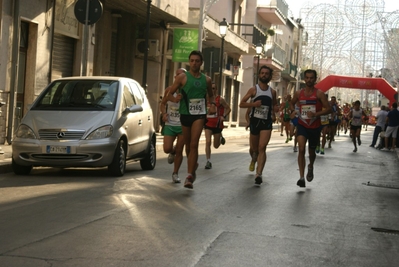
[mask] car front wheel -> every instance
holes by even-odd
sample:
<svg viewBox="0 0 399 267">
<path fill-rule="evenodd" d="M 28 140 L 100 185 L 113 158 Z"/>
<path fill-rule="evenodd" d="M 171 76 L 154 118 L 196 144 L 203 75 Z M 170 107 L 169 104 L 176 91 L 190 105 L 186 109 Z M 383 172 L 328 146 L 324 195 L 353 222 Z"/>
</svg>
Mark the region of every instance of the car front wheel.
<svg viewBox="0 0 399 267">
<path fill-rule="evenodd" d="M 31 165 L 27 166 L 17 164 L 14 160 L 13 158 L 12 161 L 12 166 L 13 172 L 17 175 L 28 175 L 31 171 L 32 170 L 32 166 Z"/>
<path fill-rule="evenodd" d="M 108 169 L 113 176 L 123 176 L 125 172 L 126 166 L 126 155 L 125 144 L 124 140 L 119 140 L 117 147 L 116 147 L 112 163 L 108 166 Z"/>
</svg>

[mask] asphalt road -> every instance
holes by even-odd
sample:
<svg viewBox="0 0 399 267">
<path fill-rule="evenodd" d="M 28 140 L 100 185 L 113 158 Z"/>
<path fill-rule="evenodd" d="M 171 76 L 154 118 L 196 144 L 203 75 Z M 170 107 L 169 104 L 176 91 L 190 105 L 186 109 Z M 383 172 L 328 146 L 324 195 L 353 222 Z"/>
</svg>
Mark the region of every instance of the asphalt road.
<svg viewBox="0 0 399 267">
<path fill-rule="evenodd" d="M 201 154 L 194 190 L 185 189 L 182 184 L 173 184 L 171 180 L 171 165 L 167 164 L 165 155 L 159 151 L 157 165 L 154 171 L 141 171 L 139 165 L 135 163 L 129 165 L 127 174 L 121 178 L 110 178 L 104 169 L 33 169 L 31 176 L 16 176 L 11 173 L 0 175 L 0 266 L 62 266 L 239 266 L 397 266 L 399 261 L 399 163 L 395 153 L 384 152 L 368 147 L 372 131 L 363 132 L 363 144 L 355 154 L 348 136 L 337 137 L 331 149 L 326 149 L 326 155 L 317 157 L 315 168 L 315 179 L 304 188 L 297 187 L 296 182 L 299 177 L 296 155 L 292 150 L 292 143 L 286 144 L 274 133 L 267 151 L 268 157 L 264 173 L 264 183 L 260 188 L 253 186 L 254 174 L 248 171 L 248 143 L 246 139 L 229 140 L 226 145 L 215 151 L 212 157 L 213 169 L 205 170 L 204 146 L 200 147 Z M 180 175 L 183 179 L 187 164 L 184 159 Z"/>
</svg>

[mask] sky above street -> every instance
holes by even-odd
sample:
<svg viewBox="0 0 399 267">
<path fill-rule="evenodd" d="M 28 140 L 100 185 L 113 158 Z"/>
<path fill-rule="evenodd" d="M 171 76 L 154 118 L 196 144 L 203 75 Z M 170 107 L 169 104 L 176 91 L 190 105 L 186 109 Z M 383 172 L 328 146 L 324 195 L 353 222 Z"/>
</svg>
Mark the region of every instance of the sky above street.
<svg viewBox="0 0 399 267">
<path fill-rule="evenodd" d="M 300 11 L 301 7 L 305 5 L 305 3 L 310 3 L 315 5 L 323 3 L 326 3 L 333 4 L 337 2 L 337 0 L 285 0 L 285 1 L 289 6 L 289 8 L 292 12 L 295 18 L 297 18 L 301 17 L 300 15 Z M 385 11 L 388 12 L 392 12 L 398 10 L 399 10 L 399 5 L 398 0 L 366 0 L 366 2 L 379 4 L 383 2 L 385 3 Z M 363 2 L 363 0 L 352 0 L 351 2 L 358 4 L 364 3 Z M 341 0 L 342 4 L 345 0 Z"/>
</svg>

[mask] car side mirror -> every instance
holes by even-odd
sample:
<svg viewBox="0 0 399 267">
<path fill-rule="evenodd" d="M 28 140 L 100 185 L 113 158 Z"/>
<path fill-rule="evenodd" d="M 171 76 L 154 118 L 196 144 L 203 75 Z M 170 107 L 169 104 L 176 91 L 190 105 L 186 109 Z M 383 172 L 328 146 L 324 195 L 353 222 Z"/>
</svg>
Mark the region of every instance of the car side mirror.
<svg viewBox="0 0 399 267">
<path fill-rule="evenodd" d="M 142 106 L 138 105 L 133 105 L 131 106 L 126 108 L 123 112 L 123 114 L 134 113 L 143 111 L 143 110 Z"/>
</svg>

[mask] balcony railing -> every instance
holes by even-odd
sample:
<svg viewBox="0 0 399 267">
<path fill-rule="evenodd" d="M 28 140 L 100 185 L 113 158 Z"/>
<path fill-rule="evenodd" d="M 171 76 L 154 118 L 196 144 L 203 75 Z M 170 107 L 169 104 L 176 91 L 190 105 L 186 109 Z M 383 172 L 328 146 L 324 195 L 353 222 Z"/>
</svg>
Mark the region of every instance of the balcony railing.
<svg viewBox="0 0 399 267">
<path fill-rule="evenodd" d="M 230 26 L 234 28 L 234 32 L 240 34 L 250 43 L 254 46 L 255 48 L 256 44 L 260 43 L 265 44 L 266 40 L 266 35 L 264 31 L 255 25 L 253 24 L 241 24 L 231 23 Z M 239 31 L 238 27 L 240 27 Z"/>
<path fill-rule="evenodd" d="M 285 22 L 281 21 L 281 20 L 285 20 L 288 16 L 288 4 L 283 0 L 257 0 L 257 4 L 258 10 L 263 18 L 267 21 L 271 22 L 273 24 L 277 24 L 277 25 L 281 24 L 285 24 Z M 279 14 L 278 17 L 280 18 L 276 18 L 273 14 L 266 10 L 262 10 L 262 8 L 266 8 L 269 9 L 274 8 L 275 12 Z M 276 21 L 280 20 L 280 24 Z"/>
<path fill-rule="evenodd" d="M 295 80 L 297 75 L 298 69 L 297 70 L 297 65 L 293 64 L 290 60 L 287 65 L 286 63 L 285 69 L 282 72 L 282 76 L 291 80 Z"/>
<path fill-rule="evenodd" d="M 272 58 L 273 60 L 274 61 L 278 63 L 282 66 L 284 65 L 285 60 L 286 56 L 286 52 L 279 46 L 275 43 L 274 43 L 273 47 L 266 52 L 266 57 L 268 58 Z"/>
</svg>

